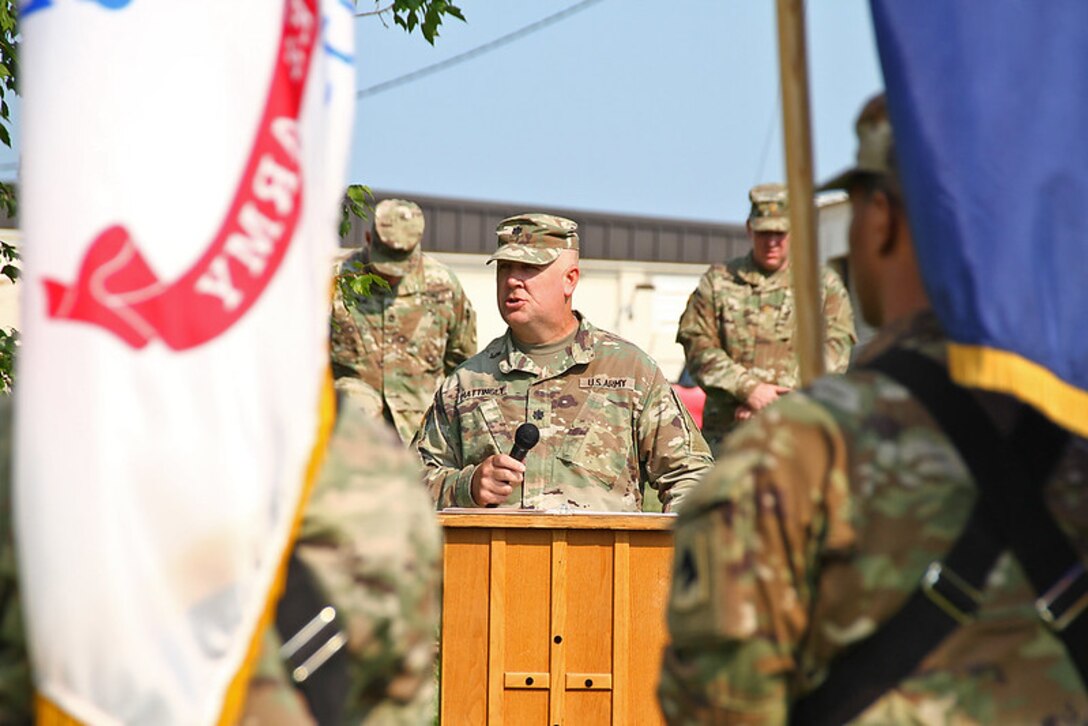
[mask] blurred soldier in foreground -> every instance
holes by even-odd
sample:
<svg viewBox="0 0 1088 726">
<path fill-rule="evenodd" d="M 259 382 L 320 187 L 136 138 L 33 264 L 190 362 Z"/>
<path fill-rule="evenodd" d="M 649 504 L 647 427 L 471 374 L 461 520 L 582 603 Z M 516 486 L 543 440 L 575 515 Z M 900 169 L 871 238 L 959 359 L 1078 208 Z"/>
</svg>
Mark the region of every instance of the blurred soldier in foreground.
<svg viewBox="0 0 1088 726">
<path fill-rule="evenodd" d="M 373 229 L 366 234 L 369 244 L 342 263 L 340 274 L 368 270 L 387 280 L 392 290 L 372 289 L 370 295 L 354 295 L 337 286 L 332 307 L 331 342 L 334 378 L 357 378 L 356 394 L 368 390 L 372 404 L 396 429 L 403 442 L 408 443 L 418 430 L 422 416 L 439 382 L 458 365 L 476 352 L 476 316 L 454 273 L 446 266 L 421 252 L 420 245 L 424 229 L 423 211 L 413 202 L 392 199 L 380 201 L 375 208 Z"/>
<path fill-rule="evenodd" d="M 703 275 L 680 320 L 677 341 L 684 346 L 687 369 L 706 393 L 702 431 L 709 444 L 714 448 L 736 420 L 744 420 L 798 385 L 799 371 L 794 347 L 795 319 L 789 260 L 789 221 L 787 192 L 781 184 L 767 184 L 754 187 L 749 194 L 751 206 L 746 228 L 753 245 L 752 252 L 722 265 L 714 265 Z M 826 324 L 825 355 L 828 372 L 845 371 L 856 339 L 849 297 L 840 278 L 828 268 L 821 269 L 823 313 Z"/>
<path fill-rule="evenodd" d="M 1070 437 L 1012 398 L 955 387 L 945 372 L 946 341 L 923 289 L 895 166 L 892 134 L 882 96 L 868 103 L 858 121 L 858 166 L 828 184 L 848 191 L 854 214 L 850 232 L 850 264 L 864 318 L 881 329 L 847 375 L 826 377 L 779 402 L 726 438 L 715 470 L 687 499 L 676 530 L 676 555 L 668 618 L 671 635 L 659 691 L 664 712 L 671 723 L 835 723 L 890 724 L 1087 723 L 1088 692 L 1073 663 L 1078 654 L 1059 639 L 1084 624 L 1088 535 L 1088 442 Z M 1031 538 L 1059 537 L 1078 561 L 1047 591 L 1034 590 L 1027 578 L 1040 564 L 1022 562 L 1008 550 L 1024 534 Z M 1052 523 L 1017 535 L 1018 512 L 1009 517 L 1001 490 L 1005 478 L 1024 488 L 1024 502 L 1037 501 Z M 953 410 L 975 412 L 970 426 L 948 426 L 948 408 L 933 404 L 943 396 Z M 1030 429 L 1032 445 L 1017 445 Z"/>
<path fill-rule="evenodd" d="M 396 444 L 393 434 L 341 394 L 338 417 L 324 465 L 305 510 L 278 622 L 280 633 L 269 631 L 250 686 L 246 719 L 253 723 L 310 723 L 312 714 L 318 723 L 429 724 L 434 716 L 434 642 L 438 622 L 441 569 L 441 534 L 426 494 L 419 486 L 419 470 L 413 456 Z M 328 604 L 336 610 L 336 619 L 304 640 L 294 655 L 284 659 L 281 647 Z M 300 665 L 314 672 L 303 684 L 307 697 L 293 688 L 291 675 Z M 343 639 L 343 651 L 329 653 Z"/>
<path fill-rule="evenodd" d="M 631 512 L 640 510 L 646 484 L 657 490 L 662 504 L 675 506 L 711 464 L 710 452 L 690 417 L 655 363 L 633 344 L 593 326 L 572 308 L 572 296 L 579 280 L 579 239 L 575 222 L 546 214 L 525 214 L 504 220 L 497 228 L 499 246 L 488 262 L 497 262 L 497 299 L 509 331 L 448 376 L 437 392 L 417 442 L 427 472 L 426 481 L 438 508 L 496 506 L 542 509 L 568 508 Z M 527 421 L 540 430 L 540 441 L 522 463 L 509 456 L 517 427 Z"/>
</svg>

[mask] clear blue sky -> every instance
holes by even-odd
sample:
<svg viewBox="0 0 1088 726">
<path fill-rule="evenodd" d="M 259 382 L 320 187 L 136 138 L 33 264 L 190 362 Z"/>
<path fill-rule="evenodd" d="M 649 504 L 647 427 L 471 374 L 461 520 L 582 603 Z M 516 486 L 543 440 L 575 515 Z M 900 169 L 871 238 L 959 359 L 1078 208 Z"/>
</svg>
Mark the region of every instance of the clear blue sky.
<svg viewBox="0 0 1088 726">
<path fill-rule="evenodd" d="M 518 41 L 427 77 L 358 101 L 350 179 L 376 188 L 511 203 L 512 212 L 549 206 L 718 221 L 741 221 L 747 213 L 747 189 L 756 182 L 782 180 L 784 169 L 778 87 L 775 4 L 769 0 L 605 0 Z M 851 124 L 863 101 L 882 86 L 867 0 L 820 0 L 808 3 L 809 63 L 816 176 L 825 176 L 851 163 L 855 148 Z M 574 4 L 574 0 L 505 2 L 461 0 L 467 23 L 446 22 L 435 47 L 373 17 L 357 19 L 357 87 L 369 87 L 477 47 Z"/>
<path fill-rule="evenodd" d="M 557 207 L 729 222 L 742 221 L 747 211 L 746 190 L 756 182 L 782 180 L 783 167 L 774 3 L 769 0 L 601 0 L 582 11 L 515 42 L 422 79 L 358 101 L 349 180 L 381 189 L 511 203 L 511 212 Z M 808 3 L 809 63 L 816 176 L 823 177 L 850 163 L 855 150 L 851 123 L 864 99 L 882 87 L 867 0 L 820 0 Z M 357 18 L 357 88 L 366 88 L 465 52 L 576 4 L 538 0 L 460 0 L 467 22 L 446 21 L 434 46 L 374 17 Z M 13 178 L 19 143 L 18 107 L 15 103 L 14 151 L 0 148 L 0 178 Z M 374 8 L 367 0 L 359 0 L 360 11 Z"/>
</svg>

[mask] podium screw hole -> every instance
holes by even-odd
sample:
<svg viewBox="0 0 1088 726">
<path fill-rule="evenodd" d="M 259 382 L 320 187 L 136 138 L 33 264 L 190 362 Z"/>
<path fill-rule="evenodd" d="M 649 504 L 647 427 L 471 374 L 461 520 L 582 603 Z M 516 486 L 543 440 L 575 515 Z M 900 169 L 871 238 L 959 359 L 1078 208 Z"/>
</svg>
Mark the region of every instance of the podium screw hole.
<svg viewBox="0 0 1088 726">
<path fill-rule="evenodd" d="M 586 679 L 585 682 L 585 686 L 588 688 L 592 687 L 593 683 L 592 679 Z"/>
<path fill-rule="evenodd" d="M 525 680 L 526 685 L 531 685 L 534 683 L 534 679 L 531 677 L 527 677 Z"/>
<path fill-rule="evenodd" d="M 561 635 L 555 635 L 553 639 L 554 643 L 558 644 L 562 643 L 563 639 Z"/>
</svg>

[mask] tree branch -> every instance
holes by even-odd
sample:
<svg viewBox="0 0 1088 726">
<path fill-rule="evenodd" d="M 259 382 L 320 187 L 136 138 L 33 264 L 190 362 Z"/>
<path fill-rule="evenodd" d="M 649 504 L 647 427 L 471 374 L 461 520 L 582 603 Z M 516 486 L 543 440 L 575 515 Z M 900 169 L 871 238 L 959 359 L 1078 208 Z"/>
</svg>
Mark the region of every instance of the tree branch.
<svg viewBox="0 0 1088 726">
<path fill-rule="evenodd" d="M 360 17 L 377 15 L 379 16 L 384 14 L 388 12 L 395 7 L 395 1 L 384 8 L 378 9 L 371 11 L 356 13 L 354 17 Z"/>
</svg>

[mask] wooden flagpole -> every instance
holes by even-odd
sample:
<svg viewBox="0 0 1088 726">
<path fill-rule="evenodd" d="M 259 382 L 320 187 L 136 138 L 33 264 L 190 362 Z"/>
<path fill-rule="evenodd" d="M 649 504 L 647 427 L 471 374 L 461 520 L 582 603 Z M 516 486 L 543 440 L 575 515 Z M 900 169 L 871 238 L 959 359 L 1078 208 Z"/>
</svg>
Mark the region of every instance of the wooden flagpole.
<svg viewBox="0 0 1088 726">
<path fill-rule="evenodd" d="M 777 0 L 778 45 L 787 169 L 787 181 L 790 205 L 791 245 L 790 255 L 794 293 L 796 329 L 796 345 L 802 386 L 826 372 L 823 351 L 824 326 L 819 281 L 819 266 L 814 197 L 804 7 L 803 0 Z"/>
</svg>

